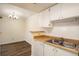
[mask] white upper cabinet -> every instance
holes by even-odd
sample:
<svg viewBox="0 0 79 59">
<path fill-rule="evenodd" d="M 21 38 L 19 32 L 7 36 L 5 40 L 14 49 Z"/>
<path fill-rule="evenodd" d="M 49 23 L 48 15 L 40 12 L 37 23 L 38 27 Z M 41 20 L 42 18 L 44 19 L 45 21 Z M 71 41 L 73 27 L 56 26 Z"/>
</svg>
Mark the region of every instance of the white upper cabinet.
<svg viewBox="0 0 79 59">
<path fill-rule="evenodd" d="M 55 20 L 60 20 L 66 18 L 72 17 L 79 16 L 79 3 L 60 3 L 62 4 L 58 4 L 56 5 L 51 7 L 51 13 L 50 11 L 51 15 L 51 19 L 52 21 Z"/>
<path fill-rule="evenodd" d="M 62 18 L 61 13 L 62 4 L 58 4 L 54 6 L 52 6 L 50 10 L 51 10 L 50 13 L 51 17 L 50 15 L 52 22 L 54 20 L 58 20 Z"/>
<path fill-rule="evenodd" d="M 31 16 L 28 20 L 28 26 L 30 29 L 28 30 L 33 31 L 40 31 L 41 30 L 42 31 L 44 29 L 40 28 L 40 23 L 41 25 L 39 14 L 38 14 Z"/>
<path fill-rule="evenodd" d="M 40 27 L 40 19 L 39 14 L 36 14 L 35 17 L 35 22 L 36 24 L 35 25 L 39 27 Z"/>
<path fill-rule="evenodd" d="M 38 27 L 37 22 L 37 15 L 34 15 L 30 17 L 30 25 L 33 27 Z"/>
<path fill-rule="evenodd" d="M 79 3 L 63 3 L 62 6 L 62 16 L 63 18 L 67 18 L 72 17 L 79 16 Z"/>
<path fill-rule="evenodd" d="M 42 27 L 49 27 L 50 19 L 50 17 L 49 12 L 50 14 L 49 9 L 48 9 L 42 12 Z"/>
<path fill-rule="evenodd" d="M 38 16 L 39 20 L 38 18 L 39 23 L 39 27 L 43 27 L 43 21 L 44 21 L 43 17 L 43 13 L 41 13 L 43 12 L 39 13 L 39 18 Z"/>
<path fill-rule="evenodd" d="M 72 17 L 79 16 L 79 3 L 59 3 L 61 4 L 56 4 L 56 5 L 51 7 L 49 10 L 49 8 L 37 14 L 32 17 L 33 20 L 32 20 L 34 23 L 33 22 L 34 26 L 39 27 L 50 27 L 49 23 L 50 25 L 50 21 L 59 20 L 66 18 Z"/>
</svg>

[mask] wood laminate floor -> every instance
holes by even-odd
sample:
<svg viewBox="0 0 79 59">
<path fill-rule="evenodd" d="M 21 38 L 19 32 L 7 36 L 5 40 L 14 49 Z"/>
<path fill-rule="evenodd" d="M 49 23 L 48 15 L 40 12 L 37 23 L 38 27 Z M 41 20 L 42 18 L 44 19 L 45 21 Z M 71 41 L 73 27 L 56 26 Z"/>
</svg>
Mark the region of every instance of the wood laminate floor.
<svg viewBox="0 0 79 59">
<path fill-rule="evenodd" d="M 0 56 L 31 56 L 31 45 L 28 43 L 24 41 L 22 41 L 20 42 L 12 43 L 8 44 L 0 45 Z"/>
</svg>

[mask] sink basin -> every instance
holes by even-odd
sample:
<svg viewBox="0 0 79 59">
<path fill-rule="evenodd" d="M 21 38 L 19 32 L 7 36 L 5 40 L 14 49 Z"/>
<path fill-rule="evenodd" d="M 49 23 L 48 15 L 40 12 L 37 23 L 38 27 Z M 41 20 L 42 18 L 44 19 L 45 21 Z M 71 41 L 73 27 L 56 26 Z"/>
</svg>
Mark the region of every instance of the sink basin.
<svg viewBox="0 0 79 59">
<path fill-rule="evenodd" d="M 76 45 L 71 43 L 69 45 L 68 42 L 64 42 L 63 46 L 68 48 L 72 48 L 72 49 L 76 48 Z"/>
<path fill-rule="evenodd" d="M 61 44 L 58 42 L 60 41 L 56 41 L 51 39 L 46 42 L 48 42 L 54 44 L 63 46 L 63 47 L 75 49 L 73 48 L 77 47 L 73 44 L 68 43 L 70 44 L 67 43 L 69 42 L 64 42 Z"/>
<path fill-rule="evenodd" d="M 59 41 L 55 40 L 48 40 L 47 42 L 54 44 L 61 45 L 63 45 L 63 43 L 59 43 Z"/>
<path fill-rule="evenodd" d="M 63 45 L 63 42 L 62 42 L 58 40 L 48 40 L 47 42 L 54 44 Z"/>
</svg>

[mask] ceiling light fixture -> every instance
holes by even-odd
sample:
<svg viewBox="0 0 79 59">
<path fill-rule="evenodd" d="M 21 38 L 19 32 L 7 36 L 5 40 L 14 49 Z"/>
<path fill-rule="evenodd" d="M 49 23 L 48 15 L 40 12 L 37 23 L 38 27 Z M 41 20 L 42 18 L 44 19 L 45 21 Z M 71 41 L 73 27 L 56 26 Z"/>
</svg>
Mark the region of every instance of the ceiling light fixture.
<svg viewBox="0 0 79 59">
<path fill-rule="evenodd" d="M 8 16 L 9 18 L 14 20 L 18 18 L 15 14 L 15 12 L 14 12 Z"/>
</svg>

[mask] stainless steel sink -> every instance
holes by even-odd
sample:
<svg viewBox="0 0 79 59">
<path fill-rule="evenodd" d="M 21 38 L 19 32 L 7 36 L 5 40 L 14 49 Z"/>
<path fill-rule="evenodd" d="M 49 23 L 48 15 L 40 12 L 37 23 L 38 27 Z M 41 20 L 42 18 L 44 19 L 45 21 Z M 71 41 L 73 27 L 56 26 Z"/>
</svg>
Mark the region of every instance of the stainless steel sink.
<svg viewBox="0 0 79 59">
<path fill-rule="evenodd" d="M 53 39 L 46 41 L 53 44 L 62 45 L 64 44 L 58 40 L 51 40 Z"/>
<path fill-rule="evenodd" d="M 63 46 L 68 48 L 72 48 L 72 49 L 76 48 L 76 44 L 70 43 L 72 44 L 67 44 L 64 42 Z"/>
<path fill-rule="evenodd" d="M 71 44 L 66 44 L 64 41 L 61 45 L 59 42 L 60 41 L 56 41 L 51 39 L 46 42 L 48 42 L 53 44 L 60 45 L 64 47 L 73 49 L 76 48 L 76 45 L 73 44 L 69 45 Z"/>
</svg>

